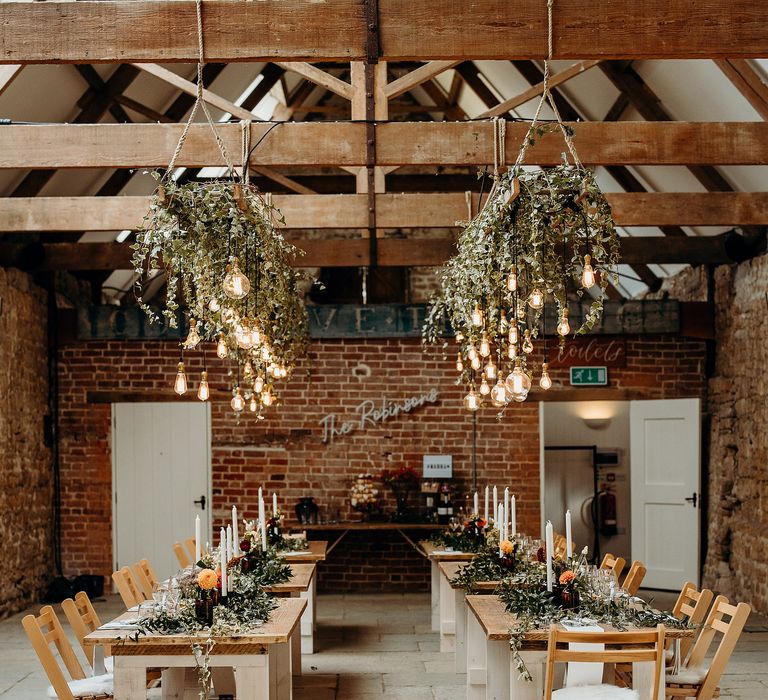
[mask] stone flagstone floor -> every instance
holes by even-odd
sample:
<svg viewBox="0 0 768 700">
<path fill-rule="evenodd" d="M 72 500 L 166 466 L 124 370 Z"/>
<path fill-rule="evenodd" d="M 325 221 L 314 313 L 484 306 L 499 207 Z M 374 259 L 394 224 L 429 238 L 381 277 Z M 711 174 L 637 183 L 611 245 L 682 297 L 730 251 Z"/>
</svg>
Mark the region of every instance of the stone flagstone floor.
<svg viewBox="0 0 768 700">
<path fill-rule="evenodd" d="M 424 594 L 386 595 L 323 595 L 318 598 L 318 628 L 316 640 L 317 654 L 303 657 L 304 675 L 298 682 L 294 695 L 295 700 L 371 700 L 375 699 L 450 700 L 465 698 L 465 676 L 455 674 L 453 654 L 440 654 L 438 636 L 430 630 L 429 596 Z M 0 622 L 0 699 L 5 700 L 44 700 L 48 684 L 20 626 L 21 614 Z M 722 683 L 723 697 L 741 700 L 768 700 L 768 621 L 755 615 L 742 637 Z M 104 620 L 120 612 L 121 604 L 115 596 L 95 605 Z M 661 607 L 671 606 L 675 596 L 659 593 L 654 600 Z"/>
</svg>

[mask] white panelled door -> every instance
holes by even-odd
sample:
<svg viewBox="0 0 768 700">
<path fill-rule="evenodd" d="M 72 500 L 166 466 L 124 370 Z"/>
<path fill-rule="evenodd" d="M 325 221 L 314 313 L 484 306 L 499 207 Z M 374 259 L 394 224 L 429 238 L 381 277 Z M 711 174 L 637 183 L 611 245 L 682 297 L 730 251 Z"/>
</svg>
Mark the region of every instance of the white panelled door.
<svg viewBox="0 0 768 700">
<path fill-rule="evenodd" d="M 203 539 L 208 539 L 210 530 L 210 410 L 209 403 L 191 402 L 168 403 L 113 403 L 113 548 L 115 569 L 132 564 L 143 558 L 149 559 L 161 581 L 179 569 L 172 545 L 194 536 L 195 515 L 201 515 Z"/>
<path fill-rule="evenodd" d="M 700 407 L 698 399 L 671 400 L 633 401 L 630 406 L 631 478 L 631 536 L 632 558 L 642 561 L 648 569 L 642 587 L 674 590 L 679 590 L 685 581 L 699 582 L 699 530 L 700 446 Z"/>
</svg>

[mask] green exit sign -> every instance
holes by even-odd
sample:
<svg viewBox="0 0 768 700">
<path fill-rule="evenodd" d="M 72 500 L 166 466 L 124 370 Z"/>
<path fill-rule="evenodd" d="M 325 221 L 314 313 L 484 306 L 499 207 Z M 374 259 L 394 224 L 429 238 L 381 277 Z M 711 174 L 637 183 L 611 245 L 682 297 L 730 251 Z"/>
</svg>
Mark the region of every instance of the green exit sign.
<svg viewBox="0 0 768 700">
<path fill-rule="evenodd" d="M 584 386 L 607 385 L 608 374 L 607 367 L 603 366 L 597 367 L 586 367 L 572 366 L 570 369 L 570 384 L 573 386 Z"/>
</svg>

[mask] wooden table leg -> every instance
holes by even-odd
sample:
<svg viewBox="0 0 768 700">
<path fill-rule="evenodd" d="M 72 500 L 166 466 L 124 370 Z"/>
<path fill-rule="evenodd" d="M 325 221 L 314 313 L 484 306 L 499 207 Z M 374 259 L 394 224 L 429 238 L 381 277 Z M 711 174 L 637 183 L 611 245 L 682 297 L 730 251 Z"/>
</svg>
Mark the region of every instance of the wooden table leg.
<svg viewBox="0 0 768 700">
<path fill-rule="evenodd" d="M 289 643 L 270 645 L 268 652 L 269 660 L 270 700 L 291 700 L 292 696 L 291 649 Z"/>
<path fill-rule="evenodd" d="M 146 670 L 147 666 L 133 666 L 126 663 L 128 657 L 118 656 L 114 656 L 114 700 L 134 700 L 146 697 Z M 182 692 L 183 690 L 183 679 L 182 681 Z"/>
<path fill-rule="evenodd" d="M 485 700 L 486 694 L 486 642 L 483 630 L 474 614 L 467 610 L 467 639 L 466 646 L 467 700 Z"/>
<path fill-rule="evenodd" d="M 301 654 L 314 654 L 314 649 L 315 605 L 314 580 L 314 576 L 308 590 L 300 593 L 300 597 L 307 601 L 307 605 L 301 617 L 300 623 L 301 645 Z"/>
<path fill-rule="evenodd" d="M 228 667 L 211 667 L 211 675 L 215 692 L 218 696 L 225 695 L 235 695 L 236 690 L 234 673 L 232 668 Z"/>
<path fill-rule="evenodd" d="M 168 668 L 161 671 L 161 694 L 162 700 L 182 700 L 184 695 L 186 669 L 182 667 Z"/>
<path fill-rule="evenodd" d="M 238 658 L 235 670 L 236 688 L 236 694 L 237 700 L 265 700 L 270 697 L 270 684 L 268 655 L 255 656 Z"/>
<path fill-rule="evenodd" d="M 512 700 L 539 700 L 543 697 L 546 655 L 545 651 L 523 651 L 521 655 L 532 677 L 530 682 L 520 678 L 519 672 L 513 659 L 507 642 L 504 642 L 507 646 L 509 688 L 508 697 Z"/>
<path fill-rule="evenodd" d="M 632 679 L 632 683 L 633 689 L 639 692 L 640 697 L 650 697 L 654 679 L 654 664 L 647 662 L 633 662 Z M 665 678 L 664 676 L 665 670 L 662 665 L 658 700 L 664 700 L 665 696 Z"/>
<path fill-rule="evenodd" d="M 298 676 L 302 675 L 302 661 L 301 656 L 302 652 L 301 645 L 301 634 L 300 625 L 294 628 L 290 638 L 292 674 Z M 299 593 L 292 593 L 291 597 L 299 597 Z"/>
<path fill-rule="evenodd" d="M 465 591 L 460 588 L 453 590 L 454 598 L 455 636 L 455 667 L 456 673 L 466 673 L 467 669 L 467 651 L 466 647 L 467 621 L 468 610 L 465 601 Z"/>
<path fill-rule="evenodd" d="M 440 581 L 440 597 L 439 601 L 440 621 L 440 651 L 444 653 L 455 651 L 455 602 L 454 595 L 447 578 L 441 574 Z"/>
<path fill-rule="evenodd" d="M 431 560 L 431 625 L 432 631 L 439 631 L 440 627 L 440 612 L 439 608 L 440 594 L 440 581 L 441 575 L 438 567 L 438 563 L 434 560 Z"/>
<path fill-rule="evenodd" d="M 509 671 L 510 657 L 510 649 L 508 640 L 498 640 L 486 639 L 486 700 L 510 700 L 510 675 Z"/>
</svg>

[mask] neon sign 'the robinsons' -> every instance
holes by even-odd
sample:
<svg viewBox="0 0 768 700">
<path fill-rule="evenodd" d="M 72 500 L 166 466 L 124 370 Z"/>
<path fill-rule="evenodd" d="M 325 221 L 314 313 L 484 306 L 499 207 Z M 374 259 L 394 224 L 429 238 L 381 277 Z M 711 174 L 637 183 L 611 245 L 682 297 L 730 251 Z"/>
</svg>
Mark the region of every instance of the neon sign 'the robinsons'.
<svg viewBox="0 0 768 700">
<path fill-rule="evenodd" d="M 335 413 L 330 413 L 320 420 L 323 431 L 322 443 L 332 443 L 335 437 L 346 435 L 373 425 L 384 422 L 401 414 L 408 413 L 429 403 L 436 403 L 440 394 L 435 388 L 429 392 L 399 400 L 382 399 L 378 407 L 373 400 L 365 400 L 358 405 L 354 411 L 359 415 L 355 420 L 349 420 L 339 421 Z"/>
</svg>

